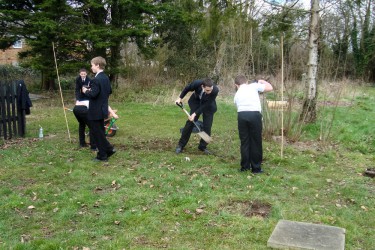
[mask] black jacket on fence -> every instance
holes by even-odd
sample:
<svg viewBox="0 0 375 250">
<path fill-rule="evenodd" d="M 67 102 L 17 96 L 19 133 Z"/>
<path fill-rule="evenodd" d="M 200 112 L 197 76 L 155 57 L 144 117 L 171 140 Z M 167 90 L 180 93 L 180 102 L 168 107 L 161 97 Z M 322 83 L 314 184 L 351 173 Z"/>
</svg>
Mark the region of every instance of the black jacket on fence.
<svg viewBox="0 0 375 250">
<path fill-rule="evenodd" d="M 30 107 L 32 107 L 32 103 L 30 97 L 29 98 L 29 93 L 25 84 L 23 80 L 18 80 L 17 83 L 17 98 L 18 96 L 17 102 L 18 100 L 17 107 L 18 111 L 20 111 L 25 110 L 25 114 L 30 114 Z"/>
</svg>

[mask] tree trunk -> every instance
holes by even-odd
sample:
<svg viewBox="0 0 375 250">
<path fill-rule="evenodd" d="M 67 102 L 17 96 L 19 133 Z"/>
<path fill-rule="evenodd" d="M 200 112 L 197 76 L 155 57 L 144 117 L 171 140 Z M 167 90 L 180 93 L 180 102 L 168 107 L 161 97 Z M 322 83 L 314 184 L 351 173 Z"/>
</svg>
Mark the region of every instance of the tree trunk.
<svg viewBox="0 0 375 250">
<path fill-rule="evenodd" d="M 45 90 L 51 91 L 56 89 L 55 80 L 55 79 L 51 77 L 49 73 L 42 72 L 42 88 L 40 89 Z"/>
<path fill-rule="evenodd" d="M 319 29 L 319 19 L 320 21 L 319 12 L 319 0 L 311 0 L 311 16 L 310 20 L 309 41 L 308 47 L 309 51 L 308 66 L 307 83 L 306 85 L 307 89 L 302 111 L 300 115 L 300 120 L 308 123 L 315 122 L 316 118 L 316 110 L 317 88 L 317 77 L 318 55 Z"/>
</svg>

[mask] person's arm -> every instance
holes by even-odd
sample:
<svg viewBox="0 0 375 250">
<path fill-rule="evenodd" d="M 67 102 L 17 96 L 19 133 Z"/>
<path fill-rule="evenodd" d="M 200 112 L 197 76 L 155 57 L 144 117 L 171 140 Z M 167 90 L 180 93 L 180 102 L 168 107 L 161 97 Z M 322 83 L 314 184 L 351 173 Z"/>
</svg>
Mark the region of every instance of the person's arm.
<svg viewBox="0 0 375 250">
<path fill-rule="evenodd" d="M 114 111 L 109 105 L 108 108 L 108 109 L 110 116 L 115 117 L 113 118 L 118 119 L 119 117 L 116 113 L 115 109 Z"/>
<path fill-rule="evenodd" d="M 262 79 L 258 80 L 258 83 L 264 84 L 264 91 L 262 92 L 269 92 L 273 90 L 273 88 L 271 84 L 267 81 Z"/>
<path fill-rule="evenodd" d="M 94 99 L 99 95 L 100 89 L 100 87 L 98 81 L 97 83 L 98 79 L 94 79 L 90 81 L 90 88 L 82 87 L 82 92 L 88 97 Z"/>
<path fill-rule="evenodd" d="M 196 88 L 202 85 L 203 80 L 194 80 L 194 81 L 187 85 L 182 91 L 179 96 L 179 98 L 174 102 L 177 103 L 181 103 L 183 98 L 185 97 L 187 93 L 191 91 L 195 91 Z"/>
</svg>

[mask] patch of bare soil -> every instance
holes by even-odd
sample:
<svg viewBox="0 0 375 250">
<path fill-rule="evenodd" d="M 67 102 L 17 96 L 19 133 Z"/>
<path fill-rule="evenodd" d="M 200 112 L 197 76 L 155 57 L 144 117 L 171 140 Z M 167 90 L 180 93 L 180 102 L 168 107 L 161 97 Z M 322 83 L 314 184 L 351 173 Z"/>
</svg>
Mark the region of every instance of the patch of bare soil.
<svg viewBox="0 0 375 250">
<path fill-rule="evenodd" d="M 9 148 L 22 148 L 31 146 L 36 142 L 41 140 L 38 138 L 26 138 L 16 137 L 18 138 L 13 138 L 1 141 L 1 137 L 0 140 L 0 149 L 4 149 L 5 150 Z M 55 137 L 55 135 L 48 135 L 44 136 L 44 139 L 51 139 Z"/>
<path fill-rule="evenodd" d="M 243 215 L 246 217 L 253 217 L 255 216 L 265 218 L 270 214 L 271 208 L 272 208 L 270 204 L 255 200 L 256 201 L 230 201 L 228 204 L 224 205 L 223 209 L 226 210 L 231 213 L 238 213 Z"/>
<path fill-rule="evenodd" d="M 160 151 L 169 151 L 174 150 L 174 149 L 176 142 L 170 139 L 164 139 L 152 138 L 154 139 L 144 140 L 134 140 L 133 147 L 135 149 L 143 150 Z"/>
<path fill-rule="evenodd" d="M 290 144 L 297 149 L 301 151 L 308 151 L 306 150 L 319 151 L 321 148 L 321 146 L 319 142 L 317 141 L 297 141 Z"/>
<path fill-rule="evenodd" d="M 288 141 L 284 142 L 285 146 L 287 144 L 298 150 L 302 152 L 310 151 L 315 152 L 326 150 L 332 150 L 338 147 L 338 145 L 332 143 L 328 144 L 318 140 L 313 140 L 315 141 Z M 278 138 L 272 138 L 276 141 L 279 142 Z"/>
</svg>

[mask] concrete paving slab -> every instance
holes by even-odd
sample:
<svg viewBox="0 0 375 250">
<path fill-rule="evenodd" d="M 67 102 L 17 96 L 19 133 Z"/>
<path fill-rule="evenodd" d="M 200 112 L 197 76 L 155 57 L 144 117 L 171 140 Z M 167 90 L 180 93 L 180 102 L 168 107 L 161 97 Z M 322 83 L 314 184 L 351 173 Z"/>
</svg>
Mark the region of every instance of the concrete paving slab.
<svg viewBox="0 0 375 250">
<path fill-rule="evenodd" d="M 316 224 L 284 220 L 280 220 L 276 226 L 267 243 L 267 247 L 282 249 L 297 249 L 320 250 L 345 250 L 345 233 L 347 231 L 343 228 L 331 226 Z"/>
</svg>

